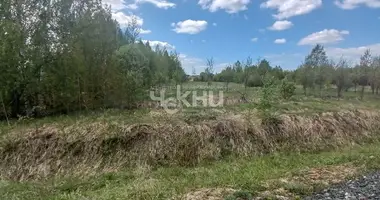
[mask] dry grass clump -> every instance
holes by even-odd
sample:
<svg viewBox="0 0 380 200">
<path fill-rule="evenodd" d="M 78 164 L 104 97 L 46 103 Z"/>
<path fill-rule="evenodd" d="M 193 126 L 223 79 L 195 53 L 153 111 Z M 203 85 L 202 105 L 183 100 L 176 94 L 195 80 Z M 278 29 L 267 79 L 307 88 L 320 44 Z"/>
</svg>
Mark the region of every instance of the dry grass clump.
<svg viewBox="0 0 380 200">
<path fill-rule="evenodd" d="M 377 138 L 376 134 L 380 127 L 380 114 L 361 111 L 349 112 L 327 113 L 310 117 L 282 116 L 276 125 L 256 123 L 241 117 L 235 117 L 191 124 L 179 121 L 156 124 L 139 124 L 126 126 L 104 122 L 85 124 L 77 124 L 62 128 L 55 126 L 47 126 L 30 130 L 25 134 L 11 134 L 0 142 L 0 177 L 16 180 L 36 179 L 43 178 L 53 175 L 64 175 L 69 174 L 86 175 L 102 171 L 143 164 L 154 166 L 161 165 L 194 165 L 206 160 L 217 160 L 227 155 L 244 156 L 254 156 L 281 150 L 318 151 L 354 143 L 358 143 Z"/>
<path fill-rule="evenodd" d="M 342 182 L 349 178 L 356 176 L 361 169 L 350 164 L 344 164 L 346 165 L 329 166 L 325 167 L 321 167 L 306 169 L 300 171 L 295 174 L 287 174 L 287 177 L 280 179 L 270 180 L 265 182 L 264 187 L 268 189 L 260 193 L 256 196 L 259 198 L 272 198 L 272 200 L 274 196 L 281 196 L 288 199 L 294 199 L 298 195 L 305 195 L 317 190 L 327 187 L 333 184 L 337 184 Z"/>
<path fill-rule="evenodd" d="M 236 192 L 237 191 L 231 188 L 204 188 L 194 191 L 190 192 L 184 195 L 174 198 L 172 199 L 175 200 L 224 200 L 226 196 Z"/>
<path fill-rule="evenodd" d="M 301 182 L 306 184 L 319 185 L 326 185 L 337 184 L 342 182 L 348 178 L 357 175 L 360 169 L 358 166 L 354 166 L 350 164 L 346 164 L 344 165 L 331 166 L 306 169 L 301 171 L 293 176 L 290 181 L 297 182 Z"/>
</svg>

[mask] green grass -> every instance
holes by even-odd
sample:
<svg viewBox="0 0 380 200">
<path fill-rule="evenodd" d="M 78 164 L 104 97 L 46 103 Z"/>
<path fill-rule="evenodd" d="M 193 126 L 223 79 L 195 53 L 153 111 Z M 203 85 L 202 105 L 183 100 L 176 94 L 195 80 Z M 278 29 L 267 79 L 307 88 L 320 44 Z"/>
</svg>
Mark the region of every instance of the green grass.
<svg viewBox="0 0 380 200">
<path fill-rule="evenodd" d="M 36 119 L 24 117 L 19 119 L 13 119 L 9 121 L 9 125 L 4 121 L 0 121 L 0 137 L 12 131 L 24 131 L 25 129 L 42 127 L 43 126 L 56 125 L 60 127 L 64 127 L 69 126 L 73 124 L 80 123 L 86 124 L 94 122 L 108 122 L 122 124 L 144 123 L 148 123 L 153 122 L 154 119 L 150 118 L 148 109 L 130 110 L 110 109 L 106 109 L 108 110 L 88 111 L 78 112 L 67 115 L 51 116 Z"/>
<path fill-rule="evenodd" d="M 250 159 L 235 159 L 233 158 L 211 163 L 205 163 L 197 167 L 188 168 L 182 167 L 162 167 L 155 169 L 144 167 L 132 169 L 127 169 L 117 172 L 112 172 L 94 177 L 75 177 L 57 178 L 54 180 L 48 180 L 40 182 L 27 182 L 21 183 L 6 181 L 0 181 L 0 199 L 119 199 L 166 199 L 198 189 L 203 188 L 232 188 L 243 191 L 247 191 L 253 194 L 269 188 L 264 188 L 263 183 L 268 180 L 277 179 L 310 167 L 315 167 L 353 163 L 359 166 L 365 164 L 367 170 L 380 168 L 380 152 L 379 143 L 362 146 L 358 146 L 330 152 L 325 152 L 317 154 L 293 154 L 295 153 L 269 155 Z M 296 194 L 300 195 L 311 192 L 302 187 L 294 186 L 287 186 Z"/>
<path fill-rule="evenodd" d="M 221 108 L 208 108 L 206 107 L 184 108 L 182 113 L 178 113 L 174 116 L 168 116 L 168 118 L 164 118 L 150 115 L 150 110 L 146 109 L 134 110 L 130 111 L 126 110 L 113 109 L 93 111 L 88 111 L 78 112 L 67 115 L 53 116 L 37 119 L 26 118 L 18 119 L 14 119 L 10 121 L 10 126 L 4 121 L 0 121 L 0 137 L 12 131 L 23 131 L 29 128 L 36 128 L 52 124 L 63 127 L 78 123 L 109 122 L 121 124 L 148 123 L 157 122 L 169 119 L 175 119 L 193 122 L 196 121 L 215 119 L 215 115 L 227 112 L 232 112 L 238 114 L 245 111 L 255 109 L 258 100 L 260 96 L 260 92 L 261 88 L 247 88 L 247 98 L 254 103 L 247 104 L 225 105 Z M 380 95 L 372 95 L 368 87 L 363 101 L 358 99 L 360 94 L 351 90 L 343 93 L 343 99 L 336 99 L 336 90 L 333 88 L 325 88 L 323 91 L 324 98 L 320 98 L 320 94 L 318 89 L 308 91 L 307 97 L 303 93 L 302 87 L 297 86 L 296 95 L 287 101 L 282 100 L 274 105 L 276 111 L 282 114 L 288 114 L 309 115 L 317 113 L 357 109 L 365 109 L 369 110 L 380 109 Z M 225 83 L 215 82 L 210 86 L 203 82 L 187 82 L 182 85 L 182 94 L 188 90 L 196 90 L 200 96 L 202 89 L 216 91 L 224 89 Z M 230 99 L 240 99 L 241 93 L 245 91 L 244 86 L 240 84 L 230 83 L 229 87 L 229 91 L 224 91 L 224 96 Z M 173 86 L 172 90 L 168 90 L 168 96 L 175 96 L 175 90 Z M 217 109 L 221 111 L 218 113 L 213 112 Z"/>
<path fill-rule="evenodd" d="M 315 154 L 304 153 L 300 154 L 292 153 L 282 153 L 247 159 L 232 158 L 210 163 L 204 163 L 196 167 L 189 168 L 181 167 L 161 167 L 153 169 L 149 167 L 131 168 L 90 177 L 58 177 L 54 179 L 37 182 L 14 182 L 0 179 L 0 199 L 41 199 L 45 200 L 72 199 L 166 199 L 202 188 L 231 188 L 253 194 L 268 189 L 263 186 L 265 181 L 280 178 L 293 173 L 296 174 L 305 168 L 353 163 L 365 166 L 365 169 L 380 169 L 380 142 L 363 146 L 356 146 L 340 150 Z M 288 101 L 283 101 L 275 105 L 277 111 L 281 113 L 296 114 L 310 114 L 322 112 L 337 111 L 348 109 L 380 109 L 379 96 L 371 94 L 367 91 L 364 101 L 358 100 L 359 93 L 353 91 L 345 92 L 342 99 L 333 98 L 337 95 L 333 88 L 323 90 L 326 98 L 319 98 L 318 89 L 304 97 L 302 88 L 298 88 L 294 97 Z M 78 123 L 105 122 L 123 124 L 156 122 L 164 119 L 151 116 L 147 109 L 133 111 L 117 110 L 107 110 L 48 117 L 39 119 L 22 119 L 10 121 L 10 126 L 5 122 L 0 122 L 0 137 L 14 131 L 18 132 L 30 128 L 53 124 L 63 127 Z M 181 113 L 171 118 L 193 122 L 214 120 L 220 115 L 234 113 L 238 114 L 244 111 L 255 109 L 255 104 L 240 104 L 221 107 L 222 112 L 217 112 L 213 109 L 205 108 L 187 108 Z M 242 85 L 230 83 L 230 90 L 225 92 L 225 96 L 239 98 L 244 89 Z M 311 193 L 310 187 L 300 184 L 296 184 L 285 187 L 299 195 Z M 206 87 L 208 83 L 188 83 L 183 87 L 189 90 L 193 89 L 199 91 Z M 247 88 L 249 99 L 256 100 L 261 88 Z M 225 83 L 214 83 L 210 88 L 215 91 L 223 87 Z"/>
</svg>

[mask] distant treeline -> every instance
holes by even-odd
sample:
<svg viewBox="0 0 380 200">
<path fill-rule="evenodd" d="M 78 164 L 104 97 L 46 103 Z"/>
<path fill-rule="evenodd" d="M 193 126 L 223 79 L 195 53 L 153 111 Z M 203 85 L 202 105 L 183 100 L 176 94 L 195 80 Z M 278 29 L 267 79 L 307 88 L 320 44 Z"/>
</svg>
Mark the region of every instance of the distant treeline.
<svg viewBox="0 0 380 200">
<path fill-rule="evenodd" d="M 270 62 L 264 59 L 260 60 L 254 65 L 250 57 L 245 61 L 236 61 L 233 65 L 228 66 L 219 73 L 214 74 L 209 72 L 213 70 L 212 60 L 208 62 L 208 66 L 205 71 L 200 74 L 195 80 L 198 81 L 219 81 L 227 84 L 231 82 L 244 84 L 247 87 L 261 87 L 264 83 L 264 77 L 269 76 L 273 77 L 278 80 L 287 80 L 302 85 L 305 94 L 310 90 L 319 90 L 322 96 L 323 89 L 329 85 L 335 85 L 337 89 L 337 96 L 342 97 L 342 91 L 348 91 L 349 89 L 360 90 L 360 98 L 363 98 L 365 87 L 370 86 L 373 94 L 378 94 L 380 86 L 380 56 L 372 56 L 371 52 L 368 48 L 361 57 L 359 64 L 353 65 L 342 56 L 337 62 L 329 59 L 323 46 L 318 44 L 311 51 L 306 57 L 304 61 L 297 69 L 292 71 L 284 70 L 279 66 L 272 67 Z"/>
</svg>

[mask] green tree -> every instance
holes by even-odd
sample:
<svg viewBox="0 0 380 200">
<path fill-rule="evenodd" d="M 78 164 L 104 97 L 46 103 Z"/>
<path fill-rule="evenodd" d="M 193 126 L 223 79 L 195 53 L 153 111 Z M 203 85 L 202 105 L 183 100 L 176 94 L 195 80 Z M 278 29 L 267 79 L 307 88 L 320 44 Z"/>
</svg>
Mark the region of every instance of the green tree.
<svg viewBox="0 0 380 200">
<path fill-rule="evenodd" d="M 359 85 L 361 86 L 361 90 L 360 99 L 363 100 L 364 96 L 365 87 L 368 85 L 369 80 L 370 66 L 371 66 L 372 58 L 371 53 L 369 49 L 367 49 L 361 57 L 360 60 L 359 75 Z"/>
<path fill-rule="evenodd" d="M 252 58 L 250 57 L 249 56 L 246 60 L 245 64 L 244 65 L 242 80 L 245 88 L 245 94 L 247 89 L 249 77 L 252 71 Z"/>
<path fill-rule="evenodd" d="M 227 67 L 227 68 L 223 70 L 220 74 L 221 78 L 221 82 L 222 81 L 226 83 L 226 90 L 228 91 L 229 88 L 228 88 L 230 81 L 231 83 L 234 79 L 234 72 L 232 67 L 230 66 Z"/>
<path fill-rule="evenodd" d="M 339 62 L 336 64 L 331 64 L 333 65 L 335 70 L 333 79 L 334 79 L 337 90 L 337 94 L 338 98 L 341 98 L 343 89 L 349 84 L 350 80 L 349 78 L 348 63 L 344 58 L 341 58 Z"/>
<path fill-rule="evenodd" d="M 312 68 L 314 72 L 315 76 L 314 79 L 315 83 L 318 87 L 320 92 L 320 96 L 322 96 L 322 90 L 329 80 L 328 63 L 328 61 L 326 53 L 323 46 L 318 44 L 312 49 L 312 50 L 309 55 L 305 58 L 305 65 Z"/>
<path fill-rule="evenodd" d="M 214 60 L 213 58 L 209 58 L 208 60 L 207 58 L 206 64 L 207 66 L 205 70 L 206 77 L 208 85 L 209 87 L 212 83 L 213 76 L 214 74 L 213 75 L 214 72 Z"/>
<path fill-rule="evenodd" d="M 304 91 L 304 95 L 307 95 L 307 89 L 314 88 L 315 73 L 312 67 L 312 66 L 304 64 L 303 64 L 295 71 L 298 82 L 302 85 Z"/>
</svg>

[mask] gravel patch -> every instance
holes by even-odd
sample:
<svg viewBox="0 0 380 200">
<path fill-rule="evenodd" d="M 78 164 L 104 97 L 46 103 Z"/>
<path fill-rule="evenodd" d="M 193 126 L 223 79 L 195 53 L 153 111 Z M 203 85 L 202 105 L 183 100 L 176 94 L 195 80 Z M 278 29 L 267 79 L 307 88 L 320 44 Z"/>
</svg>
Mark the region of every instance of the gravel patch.
<svg viewBox="0 0 380 200">
<path fill-rule="evenodd" d="M 345 183 L 333 186 L 333 187 L 324 190 L 311 196 L 304 198 L 306 200 L 336 200 L 340 199 L 347 200 L 376 200 L 380 200 L 380 170 L 361 177 L 355 180 L 351 180 Z"/>
</svg>

